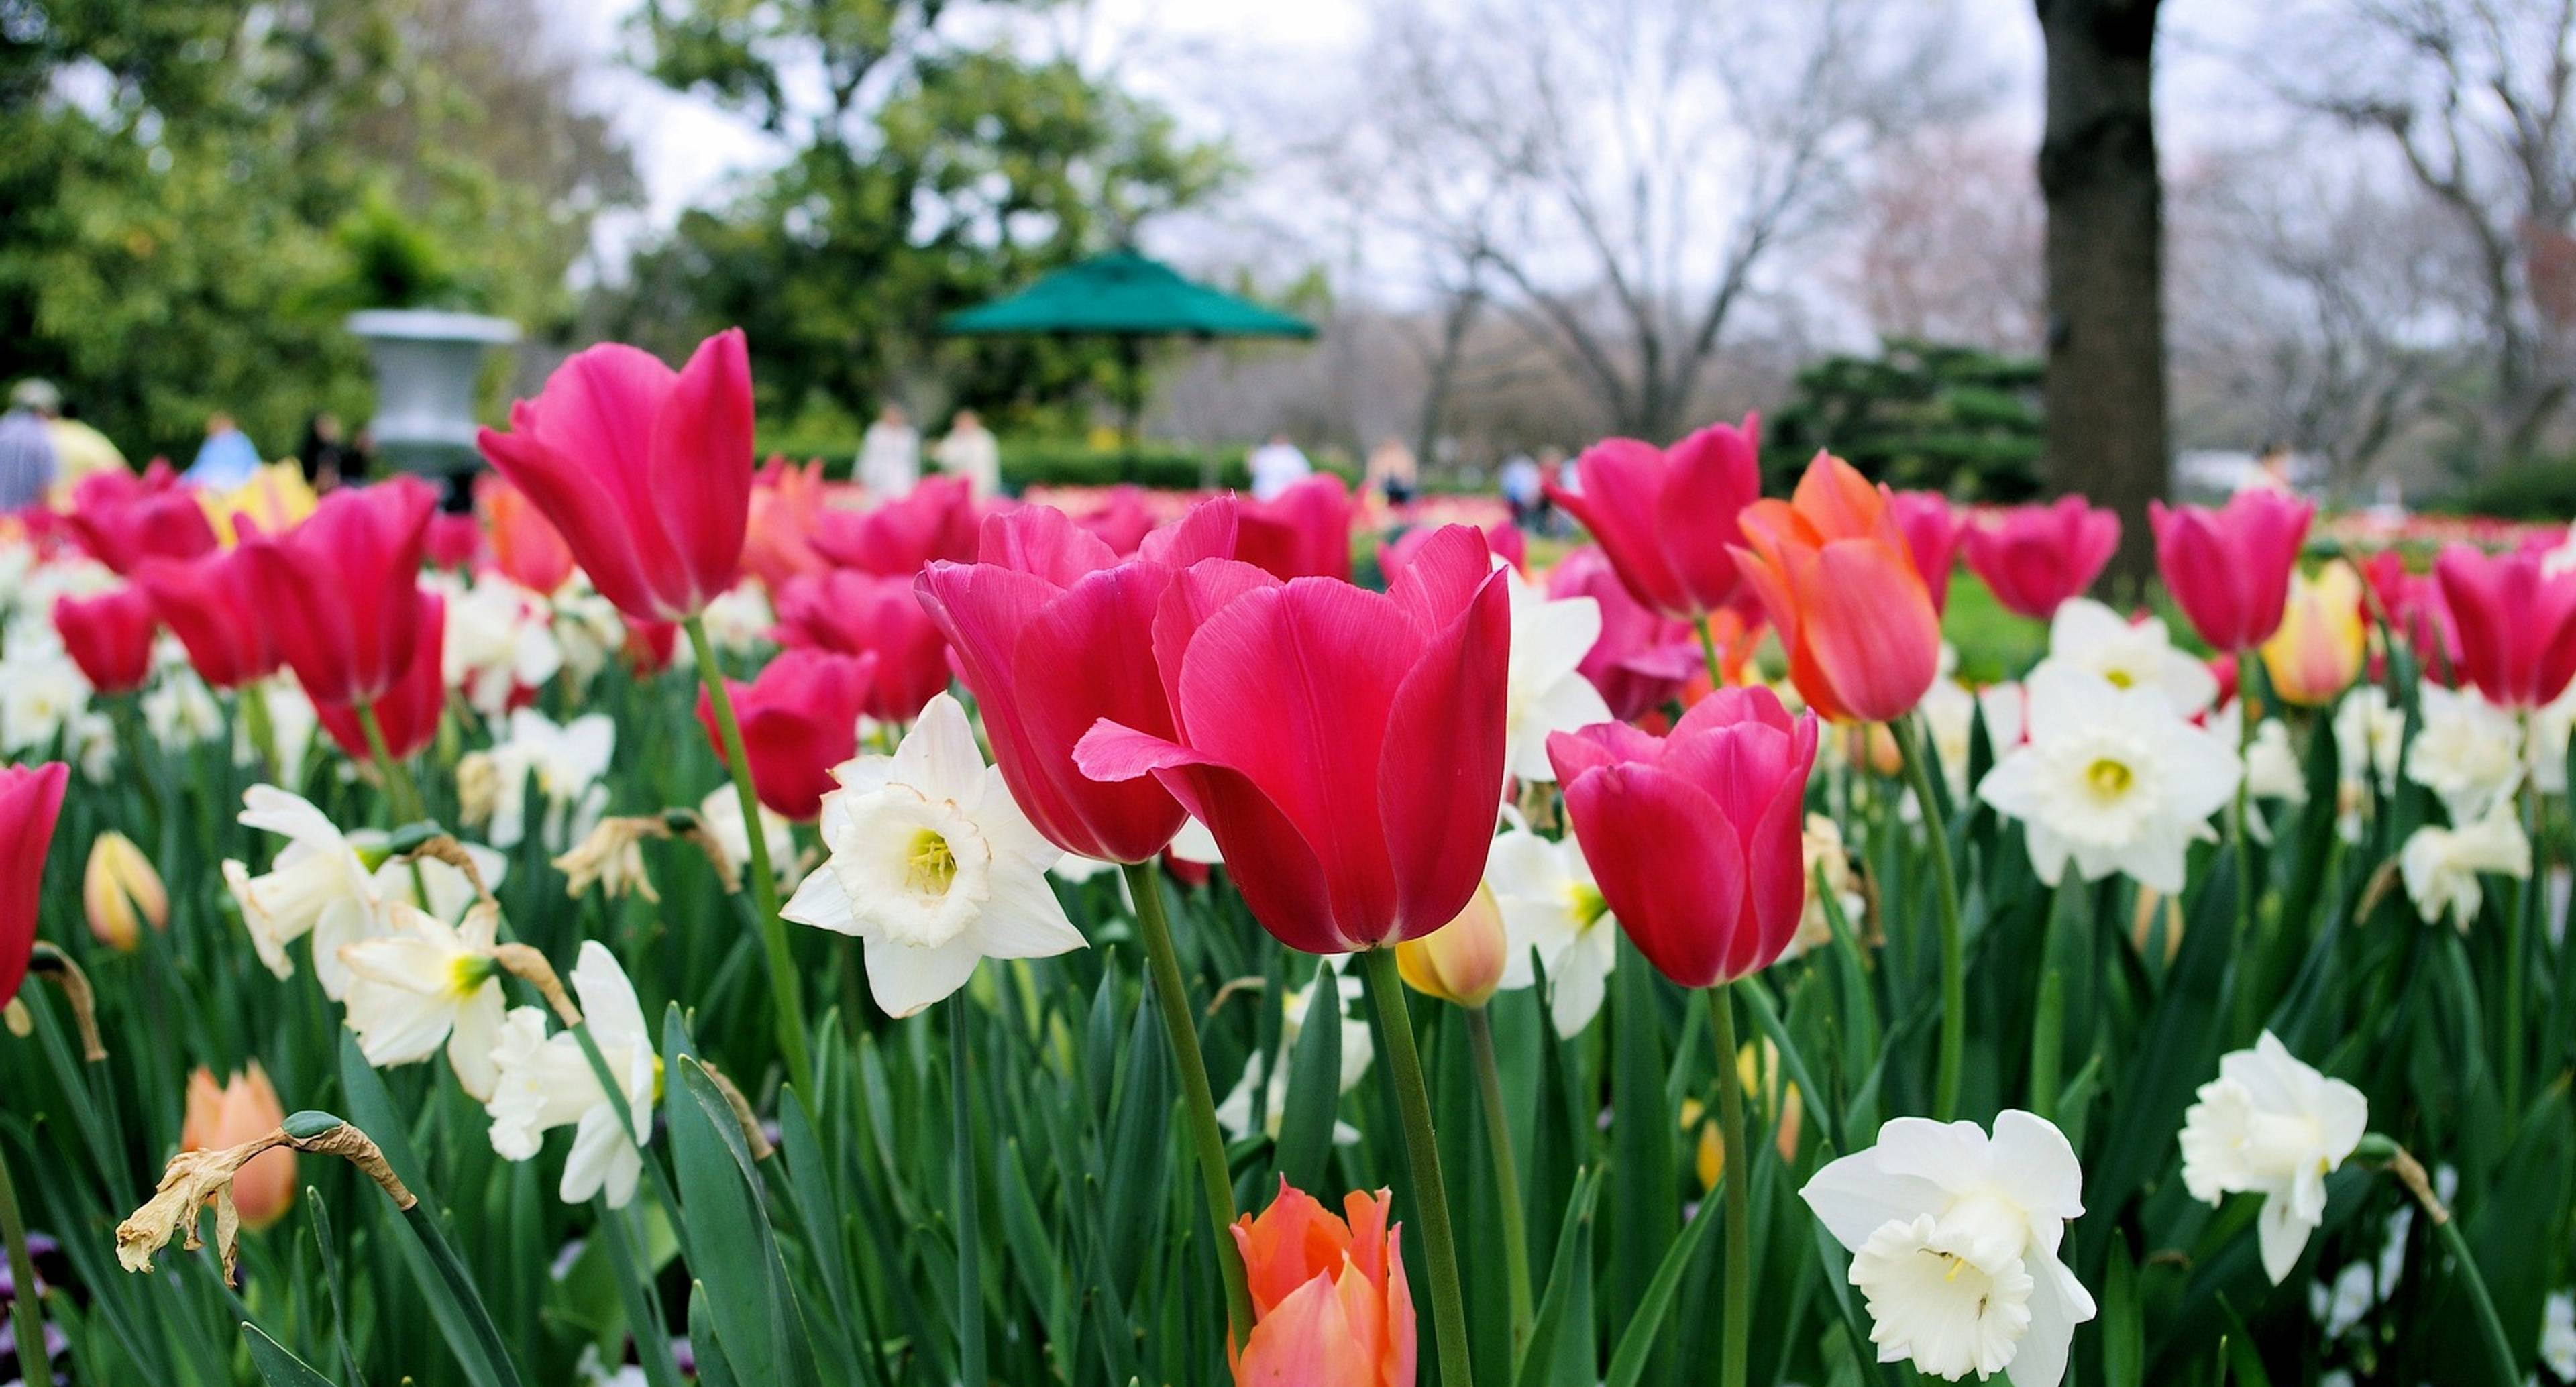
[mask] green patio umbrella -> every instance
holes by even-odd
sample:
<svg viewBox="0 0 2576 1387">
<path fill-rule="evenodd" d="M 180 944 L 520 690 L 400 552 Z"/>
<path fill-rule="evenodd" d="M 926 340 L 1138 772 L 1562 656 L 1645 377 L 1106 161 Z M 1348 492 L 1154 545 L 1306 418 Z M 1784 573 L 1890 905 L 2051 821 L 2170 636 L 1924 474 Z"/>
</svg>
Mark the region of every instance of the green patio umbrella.
<svg viewBox="0 0 2576 1387">
<path fill-rule="evenodd" d="M 1122 402 L 1124 435 L 1132 447 L 1142 406 L 1141 346 L 1148 339 L 1167 337 L 1315 337 L 1316 329 L 1304 320 L 1190 281 L 1166 265 L 1130 250 L 1121 249 L 1048 273 L 1018 293 L 943 317 L 942 331 L 960 335 L 1106 336 L 1117 342 L 1126 384 Z"/>
</svg>

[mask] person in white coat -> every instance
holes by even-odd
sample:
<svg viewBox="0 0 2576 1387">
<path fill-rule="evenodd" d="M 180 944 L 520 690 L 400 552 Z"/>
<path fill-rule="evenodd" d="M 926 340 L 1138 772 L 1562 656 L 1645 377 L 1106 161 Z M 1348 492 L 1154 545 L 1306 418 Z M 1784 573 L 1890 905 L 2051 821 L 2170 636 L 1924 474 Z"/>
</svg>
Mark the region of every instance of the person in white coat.
<svg viewBox="0 0 2576 1387">
<path fill-rule="evenodd" d="M 938 442 L 933 451 L 933 459 L 941 472 L 965 478 L 969 483 L 972 496 L 978 502 L 990 501 L 1000 494 L 1001 482 L 997 441 L 992 433 L 982 426 L 979 417 L 973 410 L 959 410 L 953 417 L 950 431 Z"/>
<path fill-rule="evenodd" d="M 856 463 L 857 479 L 873 499 L 880 502 L 900 499 L 910 494 L 921 478 L 920 438 L 901 406 L 889 403 L 883 407 L 876 422 L 866 431 Z"/>
</svg>

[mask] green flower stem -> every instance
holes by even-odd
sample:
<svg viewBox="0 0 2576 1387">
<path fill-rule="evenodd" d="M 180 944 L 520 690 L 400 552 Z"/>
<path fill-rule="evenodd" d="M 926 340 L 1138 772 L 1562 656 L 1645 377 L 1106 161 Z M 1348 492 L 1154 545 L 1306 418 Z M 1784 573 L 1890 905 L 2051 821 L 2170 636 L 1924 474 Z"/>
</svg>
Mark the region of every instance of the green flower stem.
<svg viewBox="0 0 2576 1387">
<path fill-rule="evenodd" d="M 1909 715 L 1892 724 L 1899 743 L 1904 770 L 1921 813 L 1935 877 L 1939 910 L 1942 999 L 1942 1018 L 1936 1075 L 1934 1119 L 1947 1122 L 1956 1117 L 1963 1062 L 1966 1013 L 1964 990 L 1964 950 L 1959 891 L 1949 849 L 1946 825 L 1931 783 L 1923 739 L 1916 719 Z"/>
<path fill-rule="evenodd" d="M 972 1048 L 967 1032 L 966 999 L 962 994 L 950 1000 L 947 1019 L 950 1044 L 950 1070 L 953 1117 L 951 1161 L 954 1178 L 954 1214 L 957 1242 L 959 1377 L 964 1387 L 988 1387 L 981 1269 L 980 1213 L 977 1196 L 969 1066 Z"/>
<path fill-rule="evenodd" d="M 1711 615 L 1704 614 L 1694 623 L 1707 672 L 1711 681 L 1712 689 L 1724 687 L 1725 683 L 1713 632 Z"/>
<path fill-rule="evenodd" d="M 2539 833 L 2537 796 L 2527 774 L 2517 796 L 2522 826 L 2532 854 L 2531 871 L 2513 894 L 2505 919 L 2504 941 L 2506 952 L 2503 980 L 2500 1085 L 2508 1124 L 2520 1123 L 2526 1045 L 2524 996 L 2528 948 L 2527 925 L 2536 910 L 2547 879 L 2546 855 Z M 2528 746 L 2530 713 L 2523 713 L 2524 741 Z"/>
<path fill-rule="evenodd" d="M 1748 1364 L 1752 1277 L 1748 1178 L 1750 1154 L 1730 983 L 1704 989 L 1713 1023 L 1717 1061 L 1725 1207 L 1725 1267 L 1720 1377 L 1721 1387 L 1744 1387 Z"/>
<path fill-rule="evenodd" d="M 26 1371 L 26 1364 L 33 1363 L 40 1366 L 46 1362 L 45 1343 L 42 1316 L 38 1301 L 37 1282 L 22 1215 L 4 1154 L 0 1154 L 0 1239 L 5 1239 L 8 1266 L 14 1283 L 11 1310 L 15 1325 L 15 1340 L 24 1378 L 35 1380 L 49 1376 L 41 1371 Z"/>
<path fill-rule="evenodd" d="M 2405 1186 L 2429 1216 L 2437 1241 L 2454 1260 L 2460 1283 L 2467 1292 L 2494 1377 L 2495 1387 L 2518 1387 L 2524 1381 L 2517 1357 L 2479 1266 L 2451 1212 L 2436 1195 L 2421 1163 L 2390 1137 L 2374 1132 L 2365 1134 L 2353 1153 L 2356 1161 L 2385 1168 Z"/>
<path fill-rule="evenodd" d="M 406 768 L 393 756 L 372 703 L 361 699 L 354 706 L 372 756 L 385 782 L 388 795 L 400 824 L 417 823 L 426 817 L 423 801 Z"/>
<path fill-rule="evenodd" d="M 1359 953 L 1368 994 L 1380 1022 L 1389 1076 L 1401 1111 L 1416 1205 L 1423 1223 L 1423 1240 L 1429 1265 L 1440 1381 L 1453 1387 L 1472 1387 L 1473 1368 L 1469 1354 L 1465 1311 L 1450 1214 L 1422 1068 L 1392 947 L 1379 947 Z"/>
<path fill-rule="evenodd" d="M 1474 1064 L 1478 1077 L 1501 1214 L 1501 1230 L 1505 1246 L 1513 1367 L 1515 1378 L 1533 1326 L 1533 1299 L 1527 1247 L 1526 1216 L 1508 1118 L 1504 1104 L 1489 1014 L 1483 1006 L 1464 1009 Z"/>
<path fill-rule="evenodd" d="M 263 684 L 255 680 L 242 685 L 238 692 L 238 708 L 253 748 L 273 783 L 290 790 L 297 787 L 286 784 L 287 771 L 278 753 L 274 724 Z"/>
<path fill-rule="evenodd" d="M 1214 1100 L 1162 896 L 1157 867 L 1149 862 L 1123 865 L 1121 869 L 1133 898 L 1148 964 L 1150 983 L 1183 1086 L 1185 1114 L 1198 1163 L 1235 1344 L 1247 1342 L 1254 1318 L 1246 1274 L 1231 1231 L 1236 1215 L 1224 1140 L 1216 1119 Z"/>
<path fill-rule="evenodd" d="M 692 615 L 682 623 L 690 641 L 700 678 L 708 694 L 745 825 L 750 857 L 749 870 L 757 920 L 775 999 L 777 1037 L 791 1083 L 806 1083 L 814 1073 L 809 1047 L 801 983 L 790 950 L 753 783 L 746 749 L 732 699 L 701 617 Z"/>
</svg>

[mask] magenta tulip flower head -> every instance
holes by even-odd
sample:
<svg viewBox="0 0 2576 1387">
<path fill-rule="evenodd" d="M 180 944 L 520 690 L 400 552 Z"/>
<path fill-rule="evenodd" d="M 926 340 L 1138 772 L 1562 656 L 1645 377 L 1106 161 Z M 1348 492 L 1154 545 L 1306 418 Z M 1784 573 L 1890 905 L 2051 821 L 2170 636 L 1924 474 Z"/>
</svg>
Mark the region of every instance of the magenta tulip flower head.
<svg viewBox="0 0 2576 1387">
<path fill-rule="evenodd" d="M 2491 556 L 2459 543 L 2443 550 L 2434 567 L 2441 598 L 2458 630 L 2458 671 L 2491 701 L 2509 708 L 2530 709 L 2553 703 L 2576 675 L 2576 571 L 2550 572 L 2544 555 L 2525 550 Z"/>
<path fill-rule="evenodd" d="M 1696 620 L 1723 607 L 1741 582 L 1729 549 L 1742 542 L 1738 514 L 1759 495 L 1758 416 L 1748 414 L 1740 426 L 1713 423 L 1665 449 L 1627 437 L 1606 439 L 1585 450 L 1577 462 L 1579 494 L 1548 484 L 1548 494 L 1584 525 L 1606 553 L 1619 576 L 1642 603 L 1676 620 Z"/>
<path fill-rule="evenodd" d="M 128 585 L 85 599 L 66 594 L 57 598 L 51 616 L 65 649 L 92 685 L 103 694 L 127 693 L 139 688 L 150 674 L 152 648 L 158 625 L 152 598 L 143 587 Z"/>
<path fill-rule="evenodd" d="M 1818 743 L 1813 714 L 1790 715 L 1768 688 L 1720 688 L 1693 706 L 1668 737 L 1659 738 L 1626 724 L 1606 723 L 1550 737 L 1549 746 L 1574 832 L 1606 905 L 1650 963 L 1683 987 L 1701 987 L 1728 982 L 1771 965 L 1796 935 L 1806 899 L 1801 834 L 1805 788 Z"/>
<path fill-rule="evenodd" d="M 2269 638 L 2280 625 L 2293 569 L 2315 510 L 2313 504 L 2272 490 L 2246 490 L 2220 508 L 2149 506 L 2160 570 L 2173 597 L 2204 641 L 2221 652 L 2249 649 Z"/>
<path fill-rule="evenodd" d="M 647 352 L 621 344 L 602 344 L 577 353 L 552 372 L 537 399 L 513 403 L 509 432 L 482 429 L 477 446 L 551 523 L 599 592 L 635 621 L 679 621 L 694 615 L 734 583 L 745 541 L 753 480 L 753 401 L 744 333 L 734 328 L 703 341 L 683 369 L 675 372 Z"/>
<path fill-rule="evenodd" d="M 2117 548 L 2121 530 L 2117 514 L 2090 506 L 2082 496 L 2069 495 L 2050 505 L 2014 506 L 1994 521 L 1971 527 L 1964 539 L 1964 559 L 2006 609 L 2044 622 L 2065 602 L 2089 589 Z"/>
<path fill-rule="evenodd" d="M 1454 525 L 1428 539 L 1385 594 L 1324 578 L 1282 581 L 1240 562 L 1206 560 L 1181 573 L 1162 598 L 1152 637 L 1174 724 L 1169 735 L 1104 719 L 1077 744 L 1075 763 L 1093 779 L 1126 783 L 1149 775 L 1209 828 L 1254 917 L 1286 945 L 1312 953 L 1345 953 L 1437 931 L 1464 910 L 1481 880 L 1503 784 L 1510 613 L 1505 575 L 1492 567 L 1482 535 Z"/>
<path fill-rule="evenodd" d="M 1073 760 L 1076 743 L 1103 718 L 1159 738 L 1172 736 L 1173 722 L 1156 664 L 1155 618 L 1167 590 L 1185 566 L 1233 553 L 1238 503 L 1222 498 L 1197 506 L 1179 523 L 1144 536 L 1137 557 L 1122 562 L 1104 540 L 1052 508 L 1032 505 L 986 521 L 976 564 L 933 562 L 913 582 L 920 604 L 953 648 L 957 668 L 978 702 L 1004 782 L 1038 831 L 1063 851 L 1111 861 L 1142 862 L 1162 852 L 1185 822 L 1185 812 L 1169 791 L 1149 778 L 1102 784 L 1080 773 Z"/>
<path fill-rule="evenodd" d="M 1347 484 L 1337 475 L 1324 473 L 1299 480 L 1268 501 L 1246 499 L 1240 502 L 1235 557 L 1284 579 L 1317 576 L 1347 580 L 1351 575 L 1351 530 L 1355 504 Z"/>
<path fill-rule="evenodd" d="M 14 999 L 23 980 L 37 929 L 42 878 L 51 839 L 67 783 L 68 767 L 62 762 L 28 766 L 0 766 L 0 1005 Z"/>
<path fill-rule="evenodd" d="M 371 701 L 394 687 L 412 664 L 422 624 L 418 587 L 427 524 L 436 505 L 435 490 L 416 477 L 403 476 L 370 485 L 333 492 L 307 519 L 281 537 L 254 539 L 243 544 L 260 610 L 252 615 L 273 630 L 279 651 L 313 701 L 352 704 Z"/>
<path fill-rule="evenodd" d="M 1946 608 L 1946 598 L 1965 524 L 1964 519 L 1943 494 L 1930 491 L 1893 491 L 1888 502 L 1937 615 Z"/>
</svg>

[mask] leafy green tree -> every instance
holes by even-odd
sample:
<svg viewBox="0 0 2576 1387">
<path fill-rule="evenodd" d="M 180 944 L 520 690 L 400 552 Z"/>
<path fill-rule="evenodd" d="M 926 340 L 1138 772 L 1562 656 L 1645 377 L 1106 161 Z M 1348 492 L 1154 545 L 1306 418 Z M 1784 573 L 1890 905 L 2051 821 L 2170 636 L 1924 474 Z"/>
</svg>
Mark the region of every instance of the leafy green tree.
<svg viewBox="0 0 2576 1387">
<path fill-rule="evenodd" d="M 612 308 L 605 330 L 678 351 L 697 335 L 733 323 L 748 329 L 758 381 L 773 411 L 862 416 L 882 397 L 935 368 L 957 402 L 1023 422 L 1113 378 L 1115 355 L 1097 344 L 1018 339 L 942 342 L 938 317 L 1018 287 L 1039 273 L 1127 240 L 1141 220 L 1200 199 L 1230 173 L 1221 150 L 1185 139 L 1167 113 L 1056 57 L 1024 57 L 1009 40 L 973 44 L 951 37 L 954 16 L 1005 9 L 921 0 L 652 0 L 637 18 L 648 70 L 662 83 L 708 96 L 792 145 L 792 157 L 721 207 L 687 212 L 666 240 L 639 257 L 626 299 Z M 820 72 L 820 103 L 791 100 L 798 79 Z"/>
<path fill-rule="evenodd" d="M 397 296 L 501 311 L 543 330 L 570 317 L 566 269 L 587 244 L 591 216 L 636 194 L 633 168 L 600 119 L 568 106 L 572 60 L 523 39 L 538 28 L 535 0 L 345 0 L 309 5 L 177 0 L 93 0 L 82 4 L 0 7 L 0 380 L 38 373 L 58 380 L 77 409 L 135 454 L 187 454 L 211 410 L 231 411 L 269 454 L 293 449 L 307 414 L 322 408 L 363 419 L 371 393 L 363 351 L 340 327 L 347 310 Z M 438 267 L 433 278 L 388 276 L 396 241 L 414 268 Z"/>
<path fill-rule="evenodd" d="M 2042 367 L 2034 360 L 2001 356 L 1975 349 L 1895 339 L 1875 359 L 1837 355 L 1801 370 L 1791 403 L 1763 421 L 1764 463 L 1774 489 L 1789 483 L 1819 448 L 1830 449 L 1873 478 L 1901 487 L 1944 491 L 1959 499 L 2004 502 L 2028 499 L 2040 490 L 2037 469 L 2042 437 L 2038 398 Z"/>
</svg>

